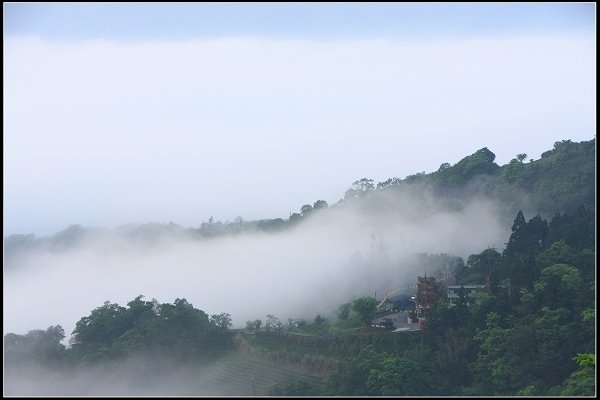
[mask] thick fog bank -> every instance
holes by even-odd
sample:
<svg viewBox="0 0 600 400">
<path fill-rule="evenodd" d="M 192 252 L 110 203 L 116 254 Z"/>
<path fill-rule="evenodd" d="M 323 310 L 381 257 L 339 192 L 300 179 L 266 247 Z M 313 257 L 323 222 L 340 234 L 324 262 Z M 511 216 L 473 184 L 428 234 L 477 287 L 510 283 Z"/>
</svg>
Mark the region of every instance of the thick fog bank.
<svg viewBox="0 0 600 400">
<path fill-rule="evenodd" d="M 405 285 L 414 285 L 427 266 L 412 256 L 417 253 L 447 253 L 464 257 L 493 245 L 502 249 L 510 231 L 510 226 L 500 222 L 495 201 L 475 197 L 467 203 L 448 203 L 427 194 L 375 192 L 361 200 L 348 201 L 341 205 L 314 212 L 296 226 L 276 232 L 257 232 L 200 239 L 188 234 L 166 236 L 147 245 L 110 232 L 90 236 L 60 251 L 42 250 L 20 255 L 14 267 L 4 270 L 4 332 L 25 333 L 30 330 L 61 324 L 69 335 L 77 321 L 107 300 L 124 305 L 139 294 L 171 304 L 176 298 L 185 298 L 196 307 L 210 314 L 229 312 L 236 326 L 243 326 L 248 319 L 262 319 L 272 313 L 284 321 L 289 317 L 313 318 L 317 313 L 327 313 L 343 303 L 359 296 L 370 295 Z"/>
</svg>

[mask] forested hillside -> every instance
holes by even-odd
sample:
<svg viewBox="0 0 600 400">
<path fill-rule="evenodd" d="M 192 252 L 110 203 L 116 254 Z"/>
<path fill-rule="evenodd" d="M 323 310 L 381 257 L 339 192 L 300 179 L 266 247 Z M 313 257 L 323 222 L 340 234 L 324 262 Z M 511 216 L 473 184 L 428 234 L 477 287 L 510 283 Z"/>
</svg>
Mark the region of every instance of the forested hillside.
<svg viewBox="0 0 600 400">
<path fill-rule="evenodd" d="M 304 385 L 306 393 L 346 396 L 391 395 L 505 395 L 592 396 L 595 392 L 595 302 L 594 213 L 582 206 L 575 214 L 558 214 L 550 223 L 537 216 L 527 221 L 520 211 L 515 220 L 508 245 L 502 253 L 489 249 L 469 257 L 468 262 L 458 272 L 458 280 L 467 283 L 477 276 L 492 275 L 489 290 L 470 297 L 462 297 L 457 306 L 443 300 L 437 303 L 428 319 L 426 328 L 423 332 L 377 333 L 365 329 L 364 334 L 367 339 L 353 352 L 338 355 L 342 365 L 319 387 Z M 277 394 L 298 394 L 298 382 L 291 382 L 286 386 L 277 386 Z M 388 335 L 395 343 L 383 344 L 375 338 Z"/>
<path fill-rule="evenodd" d="M 285 219 L 218 223 L 211 220 L 198 228 L 184 229 L 175 224 L 120 227 L 119 233 L 147 244 L 166 236 L 199 239 L 259 230 L 274 233 L 299 226 L 324 210 L 355 207 L 375 213 L 395 205 L 387 200 L 406 191 L 439 198 L 451 207 L 460 208 L 470 199 L 481 196 L 498 200 L 498 212 L 509 233 L 501 248 L 483 248 L 464 259 L 451 254 L 421 254 L 430 265 L 441 266 L 459 285 L 484 284 L 486 290 L 470 295 L 463 290 L 454 304 L 444 296 L 429 309 L 423 329 L 394 332 L 373 324 L 381 298 L 366 297 L 350 298 L 338 307 L 333 317 L 327 308 L 310 320 L 281 320 L 264 309 L 265 320 L 248 321 L 245 329 L 231 330 L 231 316 L 227 312 L 209 316 L 183 299 L 163 304 L 137 297 L 124 307 L 108 301 L 78 321 L 67 348 L 62 343 L 66 332 L 58 325 L 21 335 L 10 333 L 4 335 L 5 384 L 13 394 L 45 394 L 26 390 L 31 380 L 53 371 L 57 380 L 68 383 L 60 387 L 43 386 L 53 394 L 119 394 L 119 387 L 91 387 L 91 378 L 71 385 L 82 373 L 109 377 L 121 370 L 122 394 L 147 394 L 130 388 L 152 387 L 158 394 L 239 395 L 424 396 L 594 396 L 596 392 L 596 303 L 595 140 L 578 143 L 559 141 L 538 160 L 527 161 L 523 153 L 504 166 L 496 165 L 492 151 L 484 148 L 452 165 L 444 162 L 437 171 L 376 183 L 366 178 L 357 180 L 340 201 L 330 206 L 323 200 L 301 206 L 300 212 Z M 45 248 L 60 252 L 102 232 L 80 227 L 72 227 L 49 238 L 15 235 L 5 238 L 5 264 L 18 269 L 17 256 Z M 217 390 L 230 382 L 238 382 L 235 390 Z M 249 288 L 254 297 L 263 289 Z M 426 199 L 421 206 L 424 213 L 428 205 Z M 244 299 L 247 294 L 229 293 Z M 216 360 L 228 360 L 217 366 Z"/>
</svg>

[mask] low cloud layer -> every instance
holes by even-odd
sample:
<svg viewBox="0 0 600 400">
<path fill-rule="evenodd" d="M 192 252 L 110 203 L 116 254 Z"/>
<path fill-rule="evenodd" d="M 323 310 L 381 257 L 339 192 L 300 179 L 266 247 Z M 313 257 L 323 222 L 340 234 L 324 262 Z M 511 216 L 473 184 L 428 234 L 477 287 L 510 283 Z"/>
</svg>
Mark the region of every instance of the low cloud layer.
<svg viewBox="0 0 600 400">
<path fill-rule="evenodd" d="M 19 256 L 14 262 L 16 267 L 4 272 L 4 332 L 22 333 L 60 323 L 69 334 L 78 320 L 107 300 L 123 305 L 140 294 L 163 303 L 184 297 L 196 307 L 210 314 L 229 312 L 235 326 L 244 327 L 246 319 L 265 319 L 270 312 L 284 321 L 289 317 L 313 318 L 318 313 L 326 315 L 342 303 L 360 296 L 380 294 L 387 290 L 415 284 L 417 275 L 422 275 L 427 266 L 413 256 L 417 253 L 447 253 L 464 257 L 493 245 L 502 248 L 510 227 L 497 217 L 497 205 L 489 199 L 473 199 L 469 202 L 448 204 L 428 194 L 379 192 L 366 201 L 354 201 L 317 212 L 292 229 L 273 233 L 259 232 L 224 236 L 199 240 L 187 236 L 164 238 L 150 246 L 130 241 L 112 231 L 90 236 L 74 247 L 59 252 L 44 250 Z"/>
<path fill-rule="evenodd" d="M 177 41 L 53 41 L 9 36 L 4 43 L 4 134 L 5 234 L 51 234 L 71 224 L 112 227 L 123 223 L 170 222 L 196 227 L 211 216 L 220 220 L 286 217 L 302 203 L 321 199 L 336 202 L 349 183 L 364 176 L 380 181 L 424 171 L 435 171 L 443 161 L 453 163 L 483 146 L 491 149 L 502 165 L 522 151 L 535 158 L 567 134 L 572 140 L 587 139 L 595 132 L 595 39 L 581 35 L 545 36 L 536 35 L 464 39 L 275 40 L 247 37 Z"/>
</svg>

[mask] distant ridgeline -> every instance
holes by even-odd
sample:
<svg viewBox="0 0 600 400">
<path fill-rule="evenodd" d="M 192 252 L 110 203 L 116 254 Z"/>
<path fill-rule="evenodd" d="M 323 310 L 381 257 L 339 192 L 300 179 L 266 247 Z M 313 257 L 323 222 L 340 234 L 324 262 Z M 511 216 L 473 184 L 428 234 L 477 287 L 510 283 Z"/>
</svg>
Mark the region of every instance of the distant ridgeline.
<svg viewBox="0 0 600 400">
<path fill-rule="evenodd" d="M 112 232 L 143 244 L 152 244 L 164 237 L 186 237 L 199 238 L 246 232 L 264 231 L 271 232 L 293 227 L 310 216 L 330 208 L 343 207 L 353 204 L 362 204 L 363 209 L 378 209 L 382 199 L 388 194 L 409 192 L 415 194 L 432 193 L 438 199 L 456 207 L 475 197 L 482 196 L 498 200 L 503 208 L 499 211 L 508 226 L 520 209 L 527 215 L 539 215 L 543 218 L 551 218 L 558 213 L 573 213 L 581 206 L 595 210 L 595 139 L 576 143 L 566 140 L 555 143 L 553 149 L 543 153 L 540 159 L 526 162 L 527 154 L 519 154 L 506 165 L 500 166 L 494 162 L 495 154 L 484 147 L 453 165 L 444 162 L 436 172 L 427 173 L 423 172 L 408 176 L 404 179 L 394 178 L 375 184 L 372 179 L 363 178 L 353 183 L 351 188 L 347 190 L 343 199 L 330 206 L 323 200 L 318 200 L 312 205 L 306 204 L 286 219 L 281 218 L 246 221 L 240 216 L 233 222 L 214 221 L 211 217 L 197 228 L 184 228 L 172 222 L 168 224 L 123 225 Z M 84 228 L 78 225 L 73 225 L 51 237 L 37 238 L 33 235 L 12 235 L 4 238 L 5 262 L 9 268 L 13 258 L 19 251 L 45 248 L 59 251 L 76 245 L 87 238 L 110 232 L 104 229 Z"/>
</svg>

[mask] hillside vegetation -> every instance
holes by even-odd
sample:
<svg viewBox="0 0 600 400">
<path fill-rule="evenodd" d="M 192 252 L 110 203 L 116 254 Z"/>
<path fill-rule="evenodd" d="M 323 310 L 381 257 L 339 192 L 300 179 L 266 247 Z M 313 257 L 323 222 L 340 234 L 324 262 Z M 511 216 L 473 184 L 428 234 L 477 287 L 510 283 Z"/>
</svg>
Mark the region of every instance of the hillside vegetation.
<svg viewBox="0 0 600 400">
<path fill-rule="evenodd" d="M 340 304 L 335 317 L 323 317 L 329 310 L 311 320 L 288 320 L 286 324 L 265 310 L 266 320 L 247 321 L 246 329 L 232 330 L 230 314 L 224 313 L 210 316 L 180 298 L 167 305 L 137 297 L 125 306 L 106 302 L 78 321 L 68 348 L 61 344 L 66 334 L 59 325 L 21 335 L 9 333 L 4 336 L 5 384 L 9 394 L 80 394 L 272 395 L 389 396 L 595 396 L 596 304 L 595 140 L 577 143 L 566 141 L 558 142 L 538 160 L 527 161 L 523 153 L 502 167 L 494 163 L 495 155 L 486 147 L 452 165 L 444 162 L 437 171 L 376 183 L 366 177 L 355 182 L 341 201 L 331 206 L 322 200 L 304 206 L 289 218 L 225 224 L 212 221 L 197 229 L 184 229 L 174 224 L 121 227 L 121 234 L 149 242 L 165 235 L 204 238 L 244 231 L 291 229 L 322 210 L 356 204 L 372 207 L 388 195 L 404 190 L 435 194 L 458 207 L 471 196 L 486 196 L 499 199 L 510 231 L 503 249 L 487 248 L 464 259 L 447 254 L 422 255 L 454 275 L 458 284 L 485 283 L 486 291 L 468 296 L 463 290 L 455 304 L 442 297 L 429 311 L 424 330 L 397 332 L 371 326 L 378 300 L 366 296 Z M 72 227 L 49 238 L 15 235 L 5 238 L 5 262 L 19 253 L 41 248 L 59 249 L 75 245 L 94 231 L 80 227 Z M 60 389 L 49 382 L 66 382 Z M 33 379 L 43 386 L 30 386 Z"/>
</svg>

